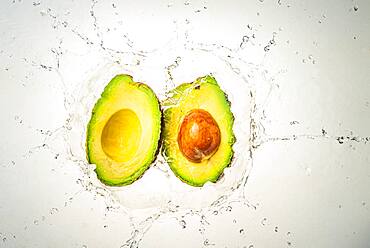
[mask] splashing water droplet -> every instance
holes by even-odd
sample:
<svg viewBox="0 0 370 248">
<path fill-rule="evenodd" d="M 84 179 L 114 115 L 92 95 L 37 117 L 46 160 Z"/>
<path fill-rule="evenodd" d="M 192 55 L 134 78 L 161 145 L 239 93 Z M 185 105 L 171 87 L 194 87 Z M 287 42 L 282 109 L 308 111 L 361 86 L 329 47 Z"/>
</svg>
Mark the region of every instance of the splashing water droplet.
<svg viewBox="0 0 370 248">
<path fill-rule="evenodd" d="M 264 227 L 265 226 L 267 222 L 267 218 L 263 218 L 261 221 L 261 223 Z"/>
<path fill-rule="evenodd" d="M 186 222 L 183 220 L 181 220 L 180 223 L 181 226 L 184 230 L 186 227 Z"/>
</svg>

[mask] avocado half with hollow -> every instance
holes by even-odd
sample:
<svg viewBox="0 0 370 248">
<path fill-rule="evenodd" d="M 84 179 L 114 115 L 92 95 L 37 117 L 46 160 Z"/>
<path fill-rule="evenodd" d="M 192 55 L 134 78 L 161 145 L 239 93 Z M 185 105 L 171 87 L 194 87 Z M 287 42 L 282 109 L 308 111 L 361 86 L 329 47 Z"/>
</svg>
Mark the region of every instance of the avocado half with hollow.
<svg viewBox="0 0 370 248">
<path fill-rule="evenodd" d="M 161 115 L 158 100 L 152 90 L 146 84 L 134 82 L 131 76 L 127 75 L 116 75 L 105 88 L 100 98 L 96 103 L 93 109 L 91 118 L 87 128 L 87 156 L 89 163 L 96 165 L 96 172 L 98 177 L 103 183 L 113 186 L 126 185 L 130 184 L 140 177 L 154 160 L 157 153 L 161 127 Z"/>
<path fill-rule="evenodd" d="M 225 167 L 229 165 L 232 159 L 233 153 L 232 147 L 235 141 L 235 137 L 233 133 L 233 126 L 234 118 L 230 109 L 230 105 L 224 92 L 222 91 L 214 77 L 210 76 L 205 76 L 196 80 L 195 82 L 182 84 L 170 92 L 171 96 L 162 104 L 167 107 L 164 112 L 163 152 L 173 172 L 183 181 L 193 186 L 203 186 L 207 181 L 216 182 L 222 173 Z"/>
</svg>

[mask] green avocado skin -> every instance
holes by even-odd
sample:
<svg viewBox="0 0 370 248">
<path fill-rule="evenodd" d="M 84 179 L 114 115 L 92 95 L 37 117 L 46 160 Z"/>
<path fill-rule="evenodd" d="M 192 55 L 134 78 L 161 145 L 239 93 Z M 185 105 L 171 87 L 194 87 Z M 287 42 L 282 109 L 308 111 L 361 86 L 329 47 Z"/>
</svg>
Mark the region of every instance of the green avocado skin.
<svg viewBox="0 0 370 248">
<path fill-rule="evenodd" d="M 178 111 L 175 106 L 181 99 L 186 92 L 190 91 L 195 89 L 203 84 L 211 84 L 218 88 L 224 101 L 224 107 L 226 112 L 228 112 L 228 120 L 229 128 L 228 132 L 232 132 L 228 142 L 231 148 L 236 141 L 236 139 L 232 129 L 234 122 L 234 117 L 230 109 L 230 103 L 226 95 L 219 86 L 215 78 L 210 75 L 205 75 L 207 76 L 197 78 L 194 82 L 190 83 L 184 83 L 169 92 L 171 96 L 162 102 L 162 106 L 166 108 L 163 112 L 163 121 L 162 134 L 163 138 L 162 153 L 166 159 L 171 169 L 178 178 L 189 185 L 197 187 L 201 187 L 208 181 L 211 182 L 215 182 L 219 179 L 222 174 L 224 169 L 230 164 L 233 158 L 234 153 L 232 149 L 227 155 L 223 161 L 223 164 L 215 174 L 211 175 L 207 181 L 201 181 L 197 181 L 193 179 L 188 175 L 184 175 L 177 170 L 178 165 L 176 159 L 172 154 L 170 145 L 165 140 L 170 138 L 170 132 L 172 128 L 171 121 L 171 116 L 174 111 Z"/>
<path fill-rule="evenodd" d="M 153 91 L 150 87 L 143 83 L 134 82 L 132 76 L 125 74 L 121 74 L 115 76 L 107 85 L 93 108 L 91 118 L 87 126 L 86 148 L 87 160 L 90 164 L 95 164 L 96 168 L 95 171 L 99 180 L 106 185 L 111 186 L 122 186 L 131 184 L 142 176 L 144 172 L 148 169 L 150 165 L 155 159 L 158 153 L 161 131 L 161 113 L 158 99 Z M 92 144 L 93 138 L 92 131 L 99 118 L 97 113 L 104 103 L 110 100 L 110 97 L 115 91 L 120 84 L 130 84 L 147 95 L 156 119 L 155 126 L 155 136 L 152 142 L 152 148 L 150 152 L 146 154 L 147 158 L 145 163 L 137 170 L 133 174 L 128 177 L 116 179 L 105 177 L 101 172 L 102 168 L 94 159 Z M 124 98 L 124 91 L 123 96 Z"/>
</svg>

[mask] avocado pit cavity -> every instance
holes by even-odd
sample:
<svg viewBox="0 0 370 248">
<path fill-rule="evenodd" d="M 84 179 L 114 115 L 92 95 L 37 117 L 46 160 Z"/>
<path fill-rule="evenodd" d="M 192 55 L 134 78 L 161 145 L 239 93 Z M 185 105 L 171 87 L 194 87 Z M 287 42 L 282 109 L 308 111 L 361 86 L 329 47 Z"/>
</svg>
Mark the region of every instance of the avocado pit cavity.
<svg viewBox="0 0 370 248">
<path fill-rule="evenodd" d="M 181 123 L 177 141 L 178 141 L 179 148 L 183 155 L 190 161 L 195 163 L 199 163 L 209 158 L 217 151 L 220 144 L 221 138 L 220 130 L 218 125 L 210 113 L 204 110 L 200 109 L 193 109 L 186 115 Z"/>
<path fill-rule="evenodd" d="M 117 162 L 126 162 L 132 159 L 136 154 L 140 144 L 142 129 L 139 119 L 135 112 L 134 112 L 129 109 L 122 109 L 113 114 L 107 122 L 104 127 L 101 138 L 101 145 L 103 150 L 105 154 L 113 160 Z"/>
</svg>

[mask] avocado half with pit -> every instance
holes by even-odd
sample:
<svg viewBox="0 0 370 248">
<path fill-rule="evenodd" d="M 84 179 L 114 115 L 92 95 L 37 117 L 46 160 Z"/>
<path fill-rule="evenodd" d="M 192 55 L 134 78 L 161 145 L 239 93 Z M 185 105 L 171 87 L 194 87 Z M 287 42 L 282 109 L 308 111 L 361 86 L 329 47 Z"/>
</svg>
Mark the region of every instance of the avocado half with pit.
<svg viewBox="0 0 370 248">
<path fill-rule="evenodd" d="M 224 168 L 230 164 L 233 156 L 233 151 L 232 147 L 235 141 L 235 137 L 233 133 L 233 126 L 234 118 L 230 108 L 230 104 L 225 94 L 219 86 L 214 77 L 210 76 L 206 76 L 197 79 L 195 82 L 182 84 L 170 92 L 170 97 L 163 104 L 165 108 L 164 113 L 163 151 L 169 165 L 178 178 L 190 185 L 195 186 L 203 186 L 207 181 L 216 182 L 223 172 Z"/>
<path fill-rule="evenodd" d="M 153 91 L 146 85 L 142 83 L 134 82 L 130 75 L 116 75 L 105 88 L 100 98 L 96 103 L 92 111 L 92 116 L 87 128 L 87 156 L 89 163 L 96 165 L 96 172 L 98 177 L 103 183 L 113 186 L 126 185 L 130 184 L 140 177 L 146 170 L 155 158 L 157 152 L 160 135 L 161 125 L 161 112 L 159 106 L 158 100 Z"/>
</svg>

